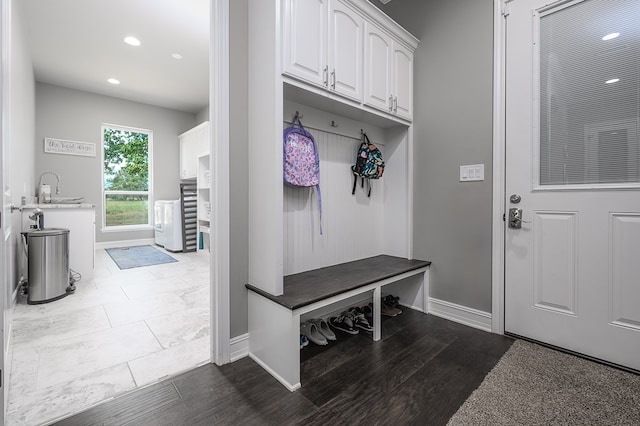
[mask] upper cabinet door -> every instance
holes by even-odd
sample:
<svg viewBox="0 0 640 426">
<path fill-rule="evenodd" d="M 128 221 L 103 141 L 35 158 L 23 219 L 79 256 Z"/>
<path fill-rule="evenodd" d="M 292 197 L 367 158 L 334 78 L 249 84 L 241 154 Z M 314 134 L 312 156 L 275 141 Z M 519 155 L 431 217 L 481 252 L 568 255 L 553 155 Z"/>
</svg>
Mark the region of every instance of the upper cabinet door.
<svg viewBox="0 0 640 426">
<path fill-rule="evenodd" d="M 329 86 L 330 90 L 360 102 L 362 102 L 363 90 L 363 31 L 364 22 L 363 18 L 339 0 L 334 0 L 331 5 L 329 35 Z"/>
<path fill-rule="evenodd" d="M 393 78 L 392 91 L 394 98 L 393 113 L 399 116 L 411 120 L 413 112 L 413 54 L 407 49 L 396 42 L 393 49 Z"/>
<path fill-rule="evenodd" d="M 180 177 L 183 179 L 196 177 L 197 165 L 197 158 L 202 155 L 209 153 L 209 127 L 208 122 L 204 122 L 179 136 L 180 158 Z"/>
<path fill-rule="evenodd" d="M 181 167 L 180 172 L 180 177 L 183 179 L 196 177 L 197 160 L 198 150 L 198 140 L 188 133 L 180 138 L 179 142 L 180 148 L 180 163 Z"/>
<path fill-rule="evenodd" d="M 327 33 L 328 7 L 329 0 L 285 0 L 284 27 L 284 42 L 283 63 L 284 73 L 297 77 L 315 85 L 325 87 L 328 83 L 327 50 L 327 43 L 328 37 Z"/>
<path fill-rule="evenodd" d="M 364 70 L 364 82 L 365 86 L 364 103 L 372 107 L 388 112 L 392 112 L 393 103 L 391 83 L 392 61 L 392 40 L 387 34 L 374 25 L 365 22 L 365 44 L 364 55 L 365 59 Z"/>
</svg>

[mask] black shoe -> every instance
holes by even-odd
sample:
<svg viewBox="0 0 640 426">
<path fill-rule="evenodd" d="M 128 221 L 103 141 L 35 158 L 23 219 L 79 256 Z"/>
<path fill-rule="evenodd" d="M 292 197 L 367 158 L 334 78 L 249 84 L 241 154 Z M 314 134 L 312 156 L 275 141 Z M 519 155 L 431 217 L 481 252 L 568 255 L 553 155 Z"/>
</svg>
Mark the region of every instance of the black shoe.
<svg viewBox="0 0 640 426">
<path fill-rule="evenodd" d="M 386 295 L 382 300 L 383 305 L 388 305 L 391 309 L 392 310 L 398 314 L 402 314 L 402 309 L 400 309 L 399 300 L 400 298 L 396 296 L 390 295 Z"/>
<path fill-rule="evenodd" d="M 361 306 L 363 307 L 361 309 L 365 317 L 365 319 L 370 323 L 368 324 L 373 324 L 373 309 L 372 304 L 368 304 L 370 305 Z"/>
<path fill-rule="evenodd" d="M 363 311 L 358 307 L 354 307 L 349 310 L 348 314 L 354 326 L 361 329 L 369 332 L 373 331 L 373 328 L 367 320 Z"/>
<path fill-rule="evenodd" d="M 338 317 L 334 317 L 330 318 L 329 322 L 330 326 L 338 330 L 340 330 L 350 334 L 357 334 L 359 333 L 358 329 L 354 328 L 353 324 L 350 318 L 348 317 L 346 312 L 342 312 Z"/>
</svg>

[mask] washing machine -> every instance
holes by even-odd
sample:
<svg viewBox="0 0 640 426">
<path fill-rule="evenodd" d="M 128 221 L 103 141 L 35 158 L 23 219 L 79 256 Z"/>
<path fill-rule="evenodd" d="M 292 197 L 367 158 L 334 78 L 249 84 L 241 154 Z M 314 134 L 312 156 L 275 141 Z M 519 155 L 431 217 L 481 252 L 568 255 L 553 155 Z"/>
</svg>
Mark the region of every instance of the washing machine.
<svg viewBox="0 0 640 426">
<path fill-rule="evenodd" d="M 169 251 L 177 252 L 183 250 L 182 221 L 181 208 L 181 204 L 180 200 L 157 200 L 154 204 L 154 232 L 156 245 L 163 247 Z"/>
</svg>

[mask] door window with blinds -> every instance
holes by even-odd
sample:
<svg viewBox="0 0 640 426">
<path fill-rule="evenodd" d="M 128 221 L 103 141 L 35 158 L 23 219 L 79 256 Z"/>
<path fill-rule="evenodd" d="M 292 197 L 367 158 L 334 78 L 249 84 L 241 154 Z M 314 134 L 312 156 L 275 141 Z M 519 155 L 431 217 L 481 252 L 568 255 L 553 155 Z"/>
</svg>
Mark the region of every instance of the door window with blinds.
<svg viewBox="0 0 640 426">
<path fill-rule="evenodd" d="M 537 189 L 563 189 L 605 187 L 640 187 L 640 60 L 640 0 L 580 0 L 559 3 L 535 14 L 535 26 L 538 43 L 534 46 L 536 83 L 535 92 L 537 98 L 534 112 L 538 136 L 534 156 L 535 181 Z"/>
</svg>

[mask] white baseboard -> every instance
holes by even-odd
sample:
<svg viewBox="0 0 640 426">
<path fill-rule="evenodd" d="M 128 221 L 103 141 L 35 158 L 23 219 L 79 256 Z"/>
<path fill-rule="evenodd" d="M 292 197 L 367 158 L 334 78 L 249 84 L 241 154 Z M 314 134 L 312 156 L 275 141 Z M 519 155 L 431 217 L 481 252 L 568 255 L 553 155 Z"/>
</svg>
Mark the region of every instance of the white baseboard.
<svg viewBox="0 0 640 426">
<path fill-rule="evenodd" d="M 150 245 L 155 246 L 155 241 L 152 237 L 147 239 L 124 240 L 118 241 L 96 242 L 95 247 L 97 249 L 102 249 L 124 247 L 128 247 L 144 245 Z"/>
<path fill-rule="evenodd" d="M 492 330 L 492 317 L 490 313 L 478 310 L 460 305 L 445 301 L 436 299 L 430 297 L 428 303 L 428 313 L 433 315 L 469 326 L 486 331 L 491 332 Z"/>
<path fill-rule="evenodd" d="M 249 357 L 262 367 L 264 369 L 276 379 L 288 389 L 292 392 L 296 391 L 296 390 L 300 389 L 301 385 L 300 383 L 295 384 L 291 384 L 273 370 L 268 366 L 259 358 L 253 354 L 249 352 Z"/>
<path fill-rule="evenodd" d="M 243 358 L 249 355 L 249 334 L 245 332 L 245 334 L 235 337 L 230 340 L 230 362 L 233 362 Z"/>
</svg>

